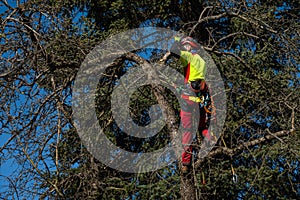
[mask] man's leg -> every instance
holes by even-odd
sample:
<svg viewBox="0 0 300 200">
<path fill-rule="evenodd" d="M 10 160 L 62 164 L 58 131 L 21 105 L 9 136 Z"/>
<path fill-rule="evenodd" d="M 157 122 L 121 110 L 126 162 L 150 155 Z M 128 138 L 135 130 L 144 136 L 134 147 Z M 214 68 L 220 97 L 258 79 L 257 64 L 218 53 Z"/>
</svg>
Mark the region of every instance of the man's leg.
<svg viewBox="0 0 300 200">
<path fill-rule="evenodd" d="M 200 116 L 198 130 L 200 134 L 209 141 L 211 140 L 211 136 L 208 130 L 208 124 L 206 112 L 204 108 L 200 108 Z"/>
<path fill-rule="evenodd" d="M 181 111 L 180 113 L 182 125 L 184 130 L 182 137 L 182 143 L 184 150 L 184 151 L 182 154 L 182 165 L 189 166 L 191 163 L 191 159 L 192 153 L 191 155 L 192 149 L 191 145 L 192 139 L 192 114 L 193 113 L 182 110 Z"/>
</svg>

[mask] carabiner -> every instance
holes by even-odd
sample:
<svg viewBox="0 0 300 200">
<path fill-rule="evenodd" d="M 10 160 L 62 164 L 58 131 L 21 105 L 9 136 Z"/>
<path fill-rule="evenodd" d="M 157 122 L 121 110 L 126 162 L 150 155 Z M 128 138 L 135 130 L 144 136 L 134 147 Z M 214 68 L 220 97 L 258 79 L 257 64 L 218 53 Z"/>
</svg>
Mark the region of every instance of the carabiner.
<svg viewBox="0 0 300 200">
<path fill-rule="evenodd" d="M 238 181 L 238 176 L 236 174 L 232 164 L 231 165 L 232 175 L 232 179 L 234 183 L 237 183 Z"/>
<path fill-rule="evenodd" d="M 232 179 L 234 183 L 237 183 L 238 181 L 238 177 L 234 172 Z"/>
</svg>

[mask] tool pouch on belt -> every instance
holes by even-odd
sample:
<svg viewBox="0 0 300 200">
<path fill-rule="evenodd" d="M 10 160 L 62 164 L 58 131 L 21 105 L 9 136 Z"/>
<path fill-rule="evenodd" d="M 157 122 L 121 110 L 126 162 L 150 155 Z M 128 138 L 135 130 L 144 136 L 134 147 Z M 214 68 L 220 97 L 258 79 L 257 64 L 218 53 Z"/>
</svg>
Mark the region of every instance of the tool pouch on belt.
<svg viewBox="0 0 300 200">
<path fill-rule="evenodd" d="M 203 101 L 202 94 L 201 96 L 200 92 L 196 92 L 191 88 L 191 84 L 190 83 L 186 83 L 182 88 L 181 93 L 181 97 L 184 101 L 183 100 L 181 109 L 185 111 L 190 112 L 194 109 L 195 109 L 195 105 L 196 107 L 198 103 L 199 104 Z"/>
<path fill-rule="evenodd" d="M 198 80 L 194 81 L 189 82 L 191 83 L 186 83 L 185 88 L 182 89 L 182 94 L 190 96 L 190 98 L 189 100 L 199 103 L 203 101 L 203 96 L 206 96 L 207 91 L 208 93 L 208 88 L 204 80 Z"/>
<path fill-rule="evenodd" d="M 201 92 L 205 91 L 206 87 L 207 87 L 205 81 L 203 80 L 197 80 L 195 81 L 191 81 L 190 86 L 192 91 L 195 92 Z"/>
<path fill-rule="evenodd" d="M 182 87 L 181 96 L 182 98 L 198 104 L 200 108 L 205 108 L 206 112 L 210 113 L 211 111 L 211 99 L 207 85 L 206 85 L 204 80 L 201 80 L 197 81 L 192 81 L 191 83 L 187 83 L 183 89 Z M 182 109 L 186 110 L 187 108 L 186 106 L 191 106 L 187 104 L 184 108 Z"/>
</svg>

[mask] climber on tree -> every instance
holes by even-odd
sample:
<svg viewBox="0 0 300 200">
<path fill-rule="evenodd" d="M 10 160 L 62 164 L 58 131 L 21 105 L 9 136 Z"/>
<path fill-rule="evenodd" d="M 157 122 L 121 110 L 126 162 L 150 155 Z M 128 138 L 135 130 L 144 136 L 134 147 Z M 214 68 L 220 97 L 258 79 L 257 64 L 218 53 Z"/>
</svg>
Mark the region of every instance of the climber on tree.
<svg viewBox="0 0 300 200">
<path fill-rule="evenodd" d="M 182 163 L 181 172 L 185 174 L 189 172 L 191 167 L 192 153 L 192 148 L 191 144 L 193 139 L 192 136 L 192 130 L 193 120 L 195 117 L 199 118 L 198 131 L 205 137 L 209 140 L 211 140 L 211 137 L 208 131 L 209 122 L 210 117 L 210 113 L 207 108 L 205 104 L 211 104 L 210 99 L 209 90 L 207 85 L 205 81 L 206 70 L 206 64 L 204 60 L 197 54 L 197 50 L 199 50 L 200 46 L 193 38 L 189 37 L 182 37 L 184 38 L 175 37 L 174 42 L 172 46 L 170 51 L 165 54 L 161 61 L 165 62 L 171 54 L 173 56 L 180 59 L 184 72 L 184 85 L 181 89 L 181 97 L 183 100 L 183 105 L 181 108 L 180 115 L 183 128 L 182 143 L 184 147 L 184 151 L 182 154 Z M 200 116 L 195 116 L 195 111 L 200 108 Z"/>
</svg>

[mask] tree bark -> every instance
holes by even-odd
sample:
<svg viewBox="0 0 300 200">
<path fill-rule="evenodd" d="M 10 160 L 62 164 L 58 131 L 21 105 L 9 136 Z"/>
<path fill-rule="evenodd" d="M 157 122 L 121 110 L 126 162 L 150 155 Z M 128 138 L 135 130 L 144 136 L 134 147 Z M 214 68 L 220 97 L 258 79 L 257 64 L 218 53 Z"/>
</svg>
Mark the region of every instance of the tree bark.
<svg viewBox="0 0 300 200">
<path fill-rule="evenodd" d="M 206 159 L 214 157 L 218 155 L 223 154 L 231 157 L 234 155 L 238 154 L 243 150 L 250 147 L 257 145 L 262 144 L 275 139 L 279 139 L 282 137 L 292 134 L 295 130 L 284 130 L 274 133 L 268 132 L 265 136 L 251 141 L 245 142 L 231 149 L 226 147 L 221 146 L 214 149 L 204 158 L 199 157 L 197 162 L 194 165 L 194 169 L 199 169 Z M 171 137 L 178 145 L 178 139 L 181 138 L 179 134 L 178 129 L 175 122 L 177 121 L 174 109 L 172 107 L 167 100 L 164 95 L 166 92 L 164 88 L 160 85 L 156 84 L 152 84 L 152 88 L 157 100 L 163 111 L 164 119 L 165 117 L 167 125 L 170 132 Z M 191 171 L 188 175 L 181 174 L 180 176 L 181 184 L 180 188 L 181 200 L 194 200 L 198 199 L 196 190 L 194 177 Z M 126 53 L 124 57 L 127 59 L 134 61 L 141 65 L 142 69 L 147 73 L 148 77 L 151 81 L 155 82 L 154 78 L 158 77 L 156 71 L 153 67 L 148 61 L 137 55 L 133 53 Z M 178 160 L 180 160 L 180 155 L 178 155 Z M 123 60 L 120 58 L 119 62 Z"/>
<path fill-rule="evenodd" d="M 180 189 L 181 199 L 184 200 L 196 200 L 196 193 L 195 182 L 194 177 L 192 173 L 190 173 L 186 175 L 181 175 L 181 182 Z"/>
<path fill-rule="evenodd" d="M 178 144 L 178 139 L 180 139 L 181 138 L 178 132 L 178 129 L 175 122 L 177 121 L 176 118 L 175 112 L 174 110 L 167 100 L 163 94 L 167 93 L 166 92 L 165 89 L 161 85 L 153 84 L 152 83 L 152 88 L 157 100 L 163 111 L 164 119 L 165 117 L 166 121 L 173 142 Z M 190 173 L 186 175 L 182 174 L 180 176 L 181 184 L 180 189 L 181 199 L 184 200 L 192 200 L 196 199 L 196 191 L 194 185 L 195 185 L 194 178 L 192 173 Z M 134 61 L 140 64 L 144 71 L 148 74 L 148 78 L 155 82 L 154 79 L 159 76 L 156 74 L 156 70 L 152 67 L 152 65 L 142 58 L 133 53 L 127 53 L 125 56 L 126 58 Z M 179 159 L 181 155 L 178 155 Z M 177 144 L 172 144 L 175 145 Z"/>
</svg>

